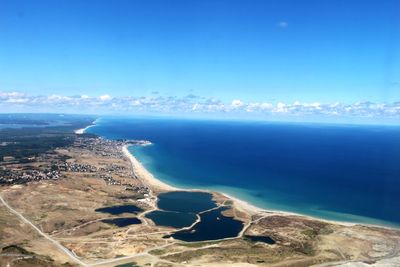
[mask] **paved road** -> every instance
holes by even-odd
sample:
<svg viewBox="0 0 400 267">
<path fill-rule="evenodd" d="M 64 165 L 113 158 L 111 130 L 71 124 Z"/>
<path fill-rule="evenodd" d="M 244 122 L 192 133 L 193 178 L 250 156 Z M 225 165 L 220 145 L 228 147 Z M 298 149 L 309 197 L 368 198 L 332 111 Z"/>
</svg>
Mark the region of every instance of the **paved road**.
<svg viewBox="0 0 400 267">
<path fill-rule="evenodd" d="M 89 265 L 83 262 L 78 258 L 77 258 L 75 254 L 63 246 L 57 241 L 50 237 L 50 236 L 43 232 L 21 214 L 17 211 L 12 208 L 2 197 L 0 194 L 0 200 L 5 207 L 11 212 L 17 216 L 25 223 L 29 225 L 37 231 L 43 237 L 51 242 L 67 255 L 70 259 L 82 266 L 89 266 Z"/>
</svg>

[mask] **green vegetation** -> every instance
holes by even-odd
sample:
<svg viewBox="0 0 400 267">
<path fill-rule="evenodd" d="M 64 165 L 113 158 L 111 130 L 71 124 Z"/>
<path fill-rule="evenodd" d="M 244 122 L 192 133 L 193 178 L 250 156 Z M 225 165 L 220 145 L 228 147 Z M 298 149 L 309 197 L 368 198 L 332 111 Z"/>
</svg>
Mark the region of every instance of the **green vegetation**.
<svg viewBox="0 0 400 267">
<path fill-rule="evenodd" d="M 166 253 L 166 251 L 162 249 L 156 249 L 149 251 L 150 254 L 158 256 L 162 255 Z"/>
<path fill-rule="evenodd" d="M 228 206 L 232 206 L 233 205 L 233 201 L 231 200 L 226 200 L 224 203 L 224 205 Z"/>
<path fill-rule="evenodd" d="M 93 122 L 94 117 L 84 116 L 67 116 L 39 114 L 0 114 L 0 129 L 0 162 L 4 160 L 11 161 L 15 161 L 21 163 L 29 162 L 29 158 L 37 156 L 52 149 L 64 147 L 70 145 L 74 141 L 75 135 L 74 130 L 85 127 Z M 13 128 L 7 127 L 13 121 L 21 127 Z"/>
<path fill-rule="evenodd" d="M 302 235 L 303 234 L 311 239 L 314 239 L 318 234 L 318 232 L 316 230 L 312 229 L 309 229 L 302 231 Z"/>
<path fill-rule="evenodd" d="M 208 242 L 196 242 L 182 243 L 178 244 L 181 246 L 194 248 L 206 246 L 216 244 L 221 243 L 221 241 L 212 241 Z"/>
<path fill-rule="evenodd" d="M 308 243 L 305 243 L 299 251 L 300 252 L 306 255 L 313 256 L 315 252 L 312 244 Z"/>
<path fill-rule="evenodd" d="M 29 252 L 23 248 L 16 245 L 8 245 L 10 246 L 3 247 L 1 253 L 2 254 L 20 254 L 29 255 L 33 255 L 33 253 Z"/>
</svg>

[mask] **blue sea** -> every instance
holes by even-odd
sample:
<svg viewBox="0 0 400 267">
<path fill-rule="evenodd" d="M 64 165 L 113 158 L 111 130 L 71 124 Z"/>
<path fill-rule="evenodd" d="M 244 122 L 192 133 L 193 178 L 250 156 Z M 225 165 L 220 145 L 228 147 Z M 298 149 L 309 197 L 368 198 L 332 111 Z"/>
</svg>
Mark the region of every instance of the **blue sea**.
<svg viewBox="0 0 400 267">
<path fill-rule="evenodd" d="M 399 227 L 400 223 L 400 127 L 392 126 L 313 124 L 223 121 L 182 120 L 104 117 L 98 120 L 96 125 L 87 131 L 111 139 L 143 139 L 151 141 L 154 145 L 143 147 L 131 147 L 131 151 L 155 177 L 174 186 L 189 188 L 209 189 L 224 192 L 247 201 L 261 208 L 294 212 L 326 219 L 384 225 Z"/>
</svg>

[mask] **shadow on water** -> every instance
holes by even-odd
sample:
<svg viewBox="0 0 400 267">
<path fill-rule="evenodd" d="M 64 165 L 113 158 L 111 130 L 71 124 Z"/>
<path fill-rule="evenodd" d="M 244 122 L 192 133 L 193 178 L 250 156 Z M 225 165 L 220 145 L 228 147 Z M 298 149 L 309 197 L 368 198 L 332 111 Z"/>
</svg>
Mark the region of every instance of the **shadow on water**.
<svg viewBox="0 0 400 267">
<path fill-rule="evenodd" d="M 114 267 L 137 267 L 139 266 L 135 264 L 137 263 L 126 263 L 124 264 L 117 265 Z"/>
<path fill-rule="evenodd" d="M 271 238 L 267 236 L 256 236 L 246 235 L 245 234 L 244 239 L 247 240 L 254 242 L 261 242 L 269 244 L 273 244 L 277 243 Z"/>
<path fill-rule="evenodd" d="M 104 219 L 100 221 L 108 224 L 112 224 L 115 225 L 119 227 L 124 227 L 130 225 L 136 224 L 140 224 L 141 222 L 139 219 L 132 217 L 128 218 L 122 218 L 108 219 Z"/>
<path fill-rule="evenodd" d="M 142 209 L 134 205 L 130 204 L 128 205 L 122 205 L 99 208 L 95 210 L 96 212 L 107 213 L 114 215 L 117 215 L 125 213 L 137 213 L 143 211 Z"/>
</svg>

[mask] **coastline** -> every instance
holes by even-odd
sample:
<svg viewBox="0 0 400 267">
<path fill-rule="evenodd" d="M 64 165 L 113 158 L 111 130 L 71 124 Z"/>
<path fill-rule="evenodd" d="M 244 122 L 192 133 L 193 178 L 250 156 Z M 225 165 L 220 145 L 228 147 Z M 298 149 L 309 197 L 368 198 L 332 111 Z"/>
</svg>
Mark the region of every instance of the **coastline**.
<svg viewBox="0 0 400 267">
<path fill-rule="evenodd" d="M 147 185 L 150 189 L 154 190 L 155 189 L 161 191 L 165 191 L 184 190 L 167 184 L 155 178 L 128 150 L 129 145 L 124 145 L 122 149 L 123 153 L 129 160 L 131 164 L 134 171 L 140 180 Z"/>
<path fill-rule="evenodd" d="M 98 119 L 95 120 L 89 125 L 85 127 L 80 129 L 77 129 L 73 132 L 76 134 L 84 134 L 86 131 L 87 130 L 92 127 L 96 126 L 96 123 Z"/>
<path fill-rule="evenodd" d="M 164 182 L 159 180 L 145 168 L 142 164 L 128 149 L 129 145 L 125 145 L 122 149 L 124 155 L 130 160 L 132 167 L 136 173 L 139 179 L 152 190 L 164 192 L 173 191 L 187 191 L 198 192 L 217 193 L 231 200 L 236 208 L 240 210 L 248 213 L 252 215 L 263 213 L 267 213 L 271 215 L 294 216 L 298 216 L 315 220 L 323 221 L 325 222 L 347 226 L 361 225 L 378 227 L 385 228 L 392 228 L 388 227 L 379 225 L 366 224 L 347 222 L 337 221 L 319 218 L 301 214 L 293 212 L 282 211 L 278 210 L 271 210 L 265 209 L 255 206 L 250 203 L 246 201 L 233 196 L 227 193 L 204 189 L 189 189 L 172 186 Z"/>
<path fill-rule="evenodd" d="M 73 132 L 76 134 L 84 134 L 86 130 L 90 128 L 91 127 L 96 126 L 93 124 L 91 125 L 90 125 L 84 128 L 78 129 Z"/>
<path fill-rule="evenodd" d="M 260 208 L 244 200 L 227 193 L 214 190 L 191 188 L 193 189 L 181 188 L 170 185 L 158 179 L 144 167 L 142 163 L 128 150 L 129 145 L 125 145 L 122 149 L 124 154 L 130 161 L 133 168 L 141 181 L 148 186 L 151 190 L 164 192 L 173 191 L 206 192 L 211 194 L 216 193 L 221 195 L 233 201 L 234 207 L 251 215 L 264 214 L 286 216 L 296 216 L 343 226 L 354 226 L 359 225 L 369 227 L 375 227 L 387 229 L 399 230 L 399 227 L 387 225 L 368 223 L 333 220 L 322 218 L 310 215 L 302 214 L 294 212 L 279 210 Z"/>
<path fill-rule="evenodd" d="M 202 189 L 188 189 L 175 187 L 163 182 L 156 178 L 144 167 L 140 161 L 136 159 L 128 149 L 129 145 L 125 145 L 122 149 L 124 154 L 130 161 L 134 170 L 138 177 L 144 183 L 152 190 L 156 189 L 158 191 L 197 191 L 203 192 L 212 193 L 213 191 Z M 248 212 L 252 214 L 263 212 L 275 212 L 273 211 L 269 211 L 255 206 L 243 200 L 234 197 L 228 194 L 221 192 L 216 192 L 233 201 L 235 206 L 239 209 Z"/>
<path fill-rule="evenodd" d="M 288 211 L 262 208 L 258 207 L 244 200 L 234 196 L 231 194 L 210 189 L 182 188 L 170 185 L 169 184 L 158 179 L 149 171 L 142 164 L 128 149 L 129 145 L 125 145 L 122 149 L 123 154 L 129 159 L 132 167 L 139 179 L 153 191 L 161 192 L 176 191 L 185 191 L 215 193 L 219 194 L 231 200 L 236 208 L 247 213 L 252 215 L 259 214 L 264 214 L 287 216 L 296 216 L 344 226 L 351 226 L 360 225 L 368 227 L 375 227 L 387 229 L 393 229 L 398 230 L 400 227 L 392 225 L 387 225 L 375 223 L 345 221 L 332 219 L 328 219 L 315 216 Z M 91 127 L 96 126 L 96 120 L 90 125 L 82 129 L 79 129 L 75 131 L 83 134 L 85 131 Z"/>
</svg>

